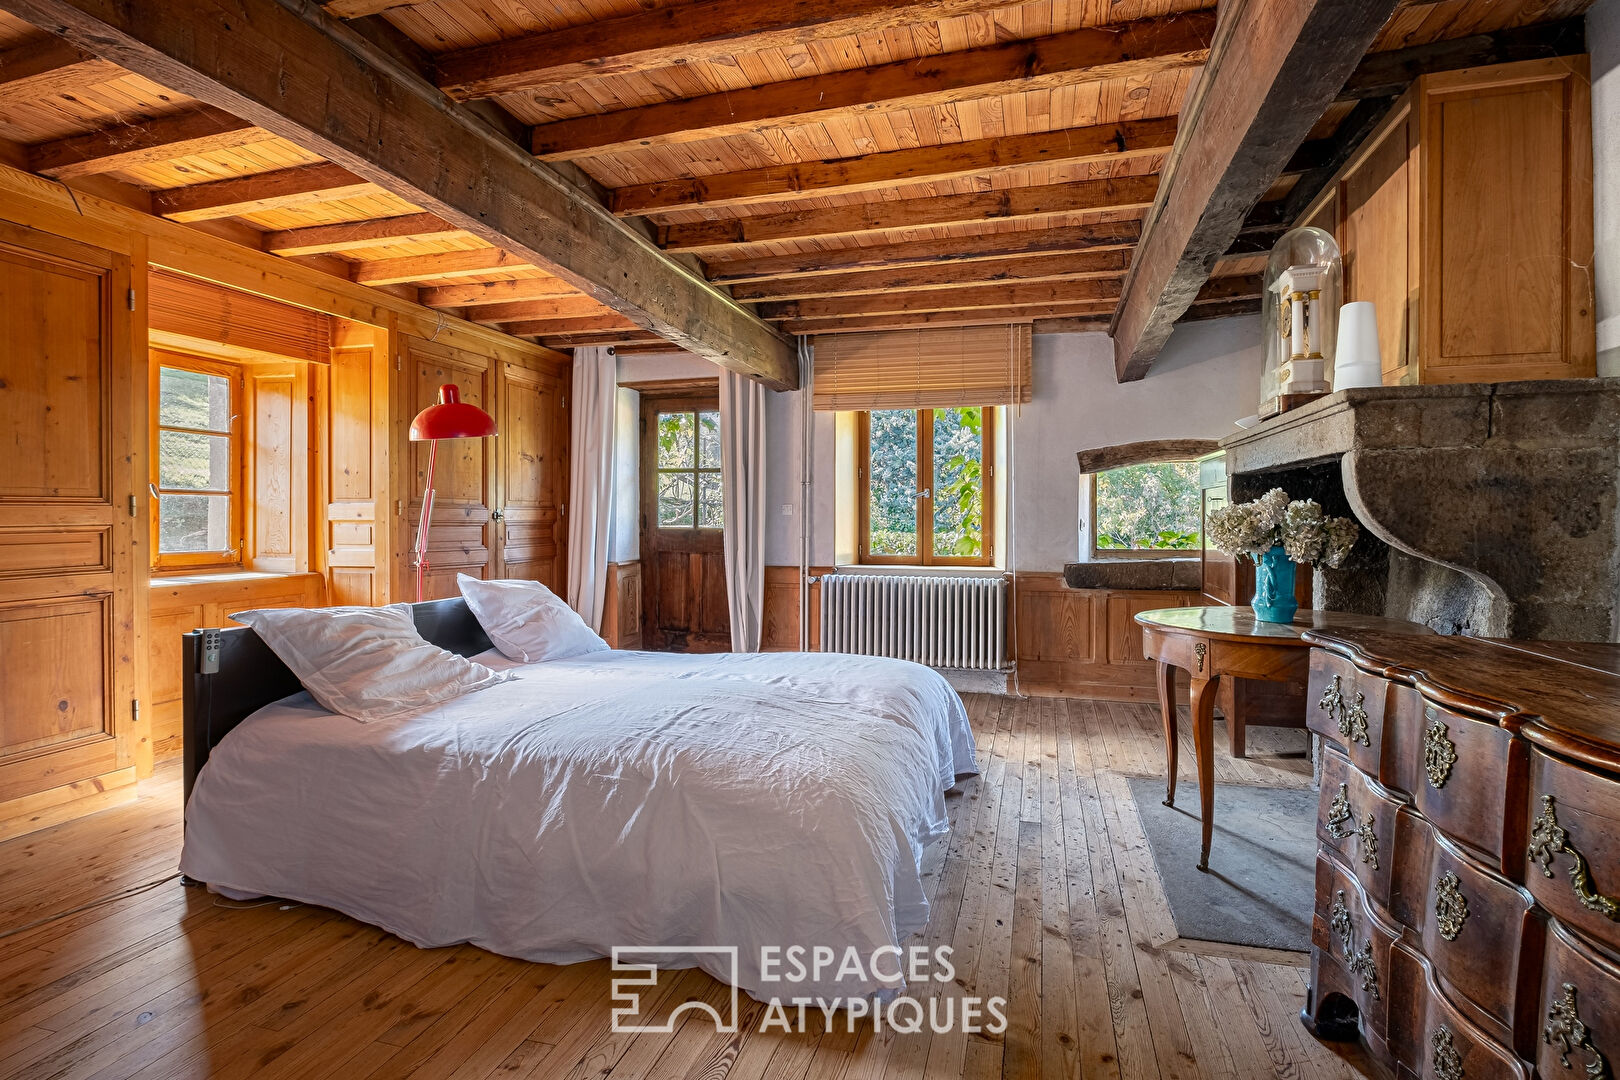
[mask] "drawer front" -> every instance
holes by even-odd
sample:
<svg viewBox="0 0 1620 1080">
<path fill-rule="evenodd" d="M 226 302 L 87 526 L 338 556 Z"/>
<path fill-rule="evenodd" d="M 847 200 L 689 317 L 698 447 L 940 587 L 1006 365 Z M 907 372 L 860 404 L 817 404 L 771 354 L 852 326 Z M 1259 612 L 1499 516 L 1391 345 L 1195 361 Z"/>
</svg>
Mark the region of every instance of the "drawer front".
<svg viewBox="0 0 1620 1080">
<path fill-rule="evenodd" d="M 1390 964 L 1392 1004 L 1388 1021 L 1388 1042 L 1391 1055 L 1411 1074 L 1427 1080 L 1530 1080 L 1532 1070 L 1509 1049 L 1472 1022 L 1450 1002 L 1435 981 L 1426 960 L 1400 943 L 1392 948 Z"/>
<path fill-rule="evenodd" d="M 1563 923 L 1620 952 L 1620 782 L 1536 751 L 1531 753 L 1527 834 L 1522 866 L 1525 883 L 1537 900 Z"/>
<path fill-rule="evenodd" d="M 1307 692 L 1307 726 L 1346 753 L 1359 769 L 1371 775 L 1378 775 L 1383 746 L 1384 710 L 1388 684 L 1384 679 L 1361 671 L 1347 660 L 1327 650 L 1314 648 L 1311 653 Z"/>
<path fill-rule="evenodd" d="M 1327 990 L 1338 986 L 1356 1004 L 1364 1027 L 1381 1036 L 1385 1029 L 1388 987 L 1386 974 L 1390 947 L 1398 934 L 1375 917 L 1364 893 L 1356 879 L 1326 855 L 1319 852 L 1316 869 L 1316 897 L 1313 923 L 1312 944 L 1322 966 L 1332 964 L 1337 976 L 1325 980 Z"/>
<path fill-rule="evenodd" d="M 1539 1077 L 1550 1078 L 1567 1076 L 1572 1078 L 1613 1077 L 1620 1068 L 1620 966 L 1596 953 L 1555 921 L 1550 931 L 1544 969 L 1534 1053 Z"/>
<path fill-rule="evenodd" d="M 1395 755 L 1413 764 L 1411 797 L 1426 819 L 1451 838 L 1477 851 L 1486 865 L 1511 877 L 1518 872 L 1518 812 L 1505 805 L 1504 792 L 1515 790 L 1509 781 L 1516 767 L 1522 768 L 1526 746 L 1499 726 L 1459 714 L 1415 695 L 1398 695 L 1389 720 Z"/>
<path fill-rule="evenodd" d="M 1335 854 L 1342 865 L 1350 868 L 1370 897 L 1383 907 L 1389 907 L 1392 872 L 1396 856 L 1396 818 L 1403 804 L 1366 777 L 1341 754 L 1330 747 L 1324 749 L 1317 833 L 1322 844 Z"/>
<path fill-rule="evenodd" d="M 1533 1001 L 1539 976 L 1535 959 L 1540 956 L 1541 924 L 1531 913 L 1533 899 L 1525 890 L 1475 861 L 1432 829 L 1418 814 L 1404 810 L 1397 831 L 1401 856 L 1394 876 L 1391 910 L 1414 931 L 1439 983 L 1454 1003 L 1472 1011 L 1469 1015 L 1496 1039 L 1508 1045 L 1523 1046 L 1523 1034 L 1533 1025 Z"/>
</svg>

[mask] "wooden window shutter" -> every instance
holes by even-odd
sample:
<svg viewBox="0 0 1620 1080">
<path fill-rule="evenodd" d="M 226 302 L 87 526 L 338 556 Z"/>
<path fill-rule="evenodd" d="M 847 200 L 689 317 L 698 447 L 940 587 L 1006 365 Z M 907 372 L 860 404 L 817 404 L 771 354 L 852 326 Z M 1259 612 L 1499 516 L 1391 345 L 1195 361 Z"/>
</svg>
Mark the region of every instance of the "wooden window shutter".
<svg viewBox="0 0 1620 1080">
<path fill-rule="evenodd" d="M 1031 397 L 1031 328 L 1029 324 L 866 332 L 818 335 L 814 341 L 813 405 L 817 411 L 969 407 L 1027 403 Z"/>
<path fill-rule="evenodd" d="M 154 268 L 148 274 L 148 320 L 150 329 L 197 340 L 295 359 L 325 363 L 330 362 L 331 316 L 171 271 Z"/>
</svg>

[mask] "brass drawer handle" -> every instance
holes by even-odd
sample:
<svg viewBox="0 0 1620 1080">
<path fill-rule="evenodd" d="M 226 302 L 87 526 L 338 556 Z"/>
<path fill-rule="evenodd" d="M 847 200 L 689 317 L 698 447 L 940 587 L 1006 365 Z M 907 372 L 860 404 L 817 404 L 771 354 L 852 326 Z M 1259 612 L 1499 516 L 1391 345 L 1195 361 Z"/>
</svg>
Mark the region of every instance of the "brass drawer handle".
<svg viewBox="0 0 1620 1080">
<path fill-rule="evenodd" d="M 1454 766 L 1458 760 L 1454 743 L 1448 737 L 1448 726 L 1440 720 L 1435 710 L 1426 708 L 1425 714 L 1428 721 L 1424 737 L 1424 756 L 1425 768 L 1429 782 L 1437 790 L 1444 787 Z"/>
<path fill-rule="evenodd" d="M 1431 1036 L 1433 1077 L 1437 1080 L 1462 1080 L 1464 1072 L 1461 1056 L 1455 1048 L 1452 1031 L 1442 1023 Z"/>
<path fill-rule="evenodd" d="M 1378 839 L 1374 830 L 1375 820 L 1373 813 L 1369 812 L 1357 830 L 1361 862 L 1370 864 L 1371 868 L 1376 871 L 1379 867 L 1378 854 Z"/>
<path fill-rule="evenodd" d="M 1363 991 L 1370 993 L 1374 1000 L 1379 1000 L 1378 976 L 1372 955 L 1372 947 L 1369 939 L 1356 948 L 1354 931 L 1349 911 L 1345 903 L 1345 894 L 1342 889 L 1336 891 L 1335 901 L 1330 910 L 1330 927 L 1340 940 L 1341 950 L 1349 971 L 1360 976 Z"/>
<path fill-rule="evenodd" d="M 1567 1069 L 1572 1067 L 1569 1056 L 1575 1050 L 1585 1051 L 1589 1059 L 1584 1070 L 1588 1080 L 1613 1080 L 1606 1060 L 1593 1044 L 1589 1030 L 1579 1017 L 1576 1002 L 1576 986 L 1567 982 L 1562 985 L 1562 996 L 1554 1001 L 1548 1009 L 1548 1021 L 1543 1031 L 1544 1043 L 1548 1045 L 1558 1044 L 1560 1064 Z"/>
<path fill-rule="evenodd" d="M 1458 936 L 1469 914 L 1468 904 L 1460 889 L 1460 880 L 1454 872 L 1447 871 L 1436 882 L 1435 911 L 1439 933 L 1446 941 L 1454 941 Z"/>
<path fill-rule="evenodd" d="M 1364 707 L 1364 694 L 1358 691 L 1354 702 L 1347 706 L 1342 687 L 1341 676 L 1336 674 L 1332 678 L 1318 702 L 1318 708 L 1328 717 L 1335 720 L 1336 728 L 1342 736 L 1351 741 L 1370 748 L 1370 739 L 1367 714 Z"/>
<path fill-rule="evenodd" d="M 1527 857 L 1537 862 L 1546 878 L 1553 878 L 1552 862 L 1558 853 L 1567 854 L 1574 860 L 1569 871 L 1572 889 L 1582 907 L 1595 912 L 1612 921 L 1620 921 L 1620 901 L 1599 892 L 1593 882 L 1587 860 L 1571 843 L 1567 831 L 1557 822 L 1555 796 L 1544 794 L 1542 798 L 1543 808 L 1534 823 Z"/>
<path fill-rule="evenodd" d="M 1335 674 L 1319 699 L 1318 708 L 1331 719 L 1336 717 L 1343 709 L 1343 701 L 1341 681 L 1341 676 Z"/>
<path fill-rule="evenodd" d="M 1330 805 L 1329 814 L 1325 823 L 1328 833 L 1339 840 L 1350 836 L 1353 830 L 1346 823 L 1353 821 L 1353 811 L 1348 801 L 1347 784 L 1341 783 L 1338 793 Z"/>
</svg>

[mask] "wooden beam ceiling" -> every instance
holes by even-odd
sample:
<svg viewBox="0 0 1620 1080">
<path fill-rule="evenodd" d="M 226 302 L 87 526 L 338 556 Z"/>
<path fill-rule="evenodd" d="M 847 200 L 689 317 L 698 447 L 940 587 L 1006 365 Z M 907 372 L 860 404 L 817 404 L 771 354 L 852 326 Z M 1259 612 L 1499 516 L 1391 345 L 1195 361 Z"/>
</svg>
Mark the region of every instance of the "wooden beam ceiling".
<svg viewBox="0 0 1620 1080">
<path fill-rule="evenodd" d="M 418 213 L 393 217 L 328 225 L 319 225 L 270 232 L 265 235 L 265 250 L 287 256 L 336 253 L 380 247 L 390 243 L 431 240 L 461 234 L 461 230 L 432 214 Z"/>
<path fill-rule="evenodd" d="M 1223 11 L 1211 55 L 1193 97 L 1183 109 L 1187 134 L 1165 166 L 1163 187 L 1144 226 L 1144 236 L 1113 323 L 1116 375 L 1122 381 L 1141 379 L 1206 280 L 1213 264 L 1237 237 L 1247 213 L 1269 188 L 1327 106 L 1332 104 L 1399 0 L 1306 0 L 1282 5 L 1259 0 L 1232 0 Z"/>
<path fill-rule="evenodd" d="M 494 273 L 536 269 L 532 263 L 510 252 L 493 248 L 474 249 L 367 261 L 355 265 L 351 275 L 354 282 L 371 285 L 387 285 L 464 277 L 487 276 Z"/>
<path fill-rule="evenodd" d="M 838 115 L 943 105 L 976 98 L 1051 89 L 1076 81 L 1122 77 L 1143 78 L 1160 71 L 1204 63 L 1214 27 L 1214 12 L 1194 12 L 1112 26 L 1088 28 L 1044 37 L 806 77 L 545 124 L 533 129 L 533 152 L 542 159 L 571 159 L 819 122 Z"/>
<path fill-rule="evenodd" d="M 1009 0 L 816 0 L 699 0 L 508 40 L 441 55 L 437 61 L 437 84 L 451 97 L 466 100 L 605 75 L 641 71 L 727 57 L 736 53 L 803 44 L 817 39 L 867 34 L 1009 6 Z"/>
<path fill-rule="evenodd" d="M 421 289 L 420 302 L 426 306 L 437 308 L 461 308 L 521 301 L 530 301 L 578 295 L 567 283 L 552 277 L 530 277 L 516 280 L 432 287 Z"/>
<path fill-rule="evenodd" d="M 483 118 L 448 100 L 395 56 L 311 6 L 284 6 L 276 0 L 235 0 L 231 18 L 222 18 L 213 0 L 170 0 L 161 18 L 121 0 L 0 0 L 0 8 L 177 92 L 208 102 L 327 159 L 330 165 L 376 185 L 555 275 L 673 343 L 780 389 L 797 386 L 798 361 L 790 341 L 603 209 L 590 192 L 566 180 L 494 130 Z M 159 193 L 170 216 L 217 212 L 219 201 L 198 207 L 195 187 Z M 772 24 L 782 15 L 760 0 L 723 0 Z M 935 7 L 977 9 L 986 0 L 938 0 Z M 853 9 L 855 0 L 823 1 L 817 11 Z M 669 9 L 649 15 L 671 26 Z M 587 36 L 620 21 L 590 24 Z"/>
<path fill-rule="evenodd" d="M 588 316 L 611 317 L 630 326 L 634 326 L 615 313 L 607 311 L 589 297 L 575 296 L 494 304 L 469 309 L 468 314 L 475 321 L 486 323 L 503 323 L 576 318 Z"/>
<path fill-rule="evenodd" d="M 1124 249 L 1014 258 L 976 264 L 967 276 L 959 265 L 948 264 L 907 268 L 895 268 L 836 275 L 815 275 L 733 286 L 733 296 L 744 301 L 797 299 L 914 289 L 961 288 L 969 275 L 974 283 L 1122 277 L 1129 265 L 1129 254 Z"/>
<path fill-rule="evenodd" d="M 115 64 L 77 48 L 65 41 L 54 39 L 26 43 L 0 52 L 0 107 L 56 96 L 120 77 L 124 72 Z"/>
<path fill-rule="evenodd" d="M 850 158 L 772 166 L 753 170 L 624 186 L 613 191 L 612 208 L 617 215 L 643 215 L 682 209 L 746 205 L 875 190 L 905 184 L 933 182 L 967 176 L 986 176 L 1031 165 L 1082 164 L 1166 154 L 1174 142 L 1177 124 L 1173 116 L 875 153 Z"/>
<path fill-rule="evenodd" d="M 598 332 L 632 331 L 637 329 L 635 325 L 612 313 L 604 315 L 586 316 L 525 321 L 507 322 L 500 328 L 505 332 L 518 336 L 540 336 L 549 337 L 566 334 L 580 334 Z"/>
<path fill-rule="evenodd" d="M 837 333 L 927 327 L 990 325 L 1030 322 L 1045 318 L 1089 318 L 1106 320 L 1115 308 L 1113 302 L 1092 302 L 975 309 L 919 312 L 788 320 L 782 324 L 785 330 L 797 334 Z"/>
<path fill-rule="evenodd" d="M 900 313 L 1101 301 L 1115 302 L 1120 296 L 1119 282 L 1112 280 L 1081 280 L 970 287 L 939 291 L 929 290 L 899 291 L 876 294 L 764 303 L 758 309 L 763 318 L 774 320 L 839 317 L 849 315 Z"/>
<path fill-rule="evenodd" d="M 667 249 L 705 254 L 731 247 L 775 241 L 801 240 L 935 225 L 1141 209 L 1152 204 L 1160 182 L 1155 175 L 994 190 L 964 194 L 868 203 L 817 210 L 776 212 L 743 217 L 661 227 L 660 240 Z"/>
<path fill-rule="evenodd" d="M 140 123 L 121 124 L 31 147 L 28 152 L 29 171 L 59 179 L 104 173 L 219 150 L 230 149 L 269 138 L 269 134 L 230 114 L 209 106 L 202 107 Z"/>
<path fill-rule="evenodd" d="M 152 194 L 153 213 L 178 221 L 190 222 L 231 217 L 377 193 L 377 185 L 334 164 L 319 163 L 163 190 Z"/>
</svg>

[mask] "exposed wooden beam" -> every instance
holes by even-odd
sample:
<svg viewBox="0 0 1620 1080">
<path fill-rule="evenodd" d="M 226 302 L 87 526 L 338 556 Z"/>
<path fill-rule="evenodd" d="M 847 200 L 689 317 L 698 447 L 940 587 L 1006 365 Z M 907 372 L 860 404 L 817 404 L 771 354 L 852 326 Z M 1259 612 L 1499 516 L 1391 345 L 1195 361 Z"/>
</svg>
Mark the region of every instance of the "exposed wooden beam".
<svg viewBox="0 0 1620 1080">
<path fill-rule="evenodd" d="M 1202 321 L 1241 316 L 1257 316 L 1263 308 L 1260 299 L 1239 299 L 1222 301 L 1196 302 L 1187 309 L 1178 322 Z"/>
<path fill-rule="evenodd" d="M 322 5 L 329 15 L 344 19 L 352 19 L 381 14 L 394 10 L 417 6 L 432 0 L 330 0 Z"/>
<path fill-rule="evenodd" d="M 499 249 L 482 248 L 368 261 L 355 264 L 351 273 L 352 280 L 360 284 L 378 285 L 440 280 L 532 269 L 533 265 L 521 257 Z"/>
<path fill-rule="evenodd" d="M 1073 333 L 1090 332 L 1106 332 L 1110 321 L 1105 317 L 1087 317 L 1071 316 L 1059 318 L 1038 319 L 1033 322 L 1032 333 L 1039 334 Z"/>
<path fill-rule="evenodd" d="M 58 179 L 98 174 L 220 150 L 229 149 L 270 138 L 266 132 L 226 112 L 207 105 L 141 123 L 121 124 L 31 147 L 28 152 L 28 170 Z"/>
<path fill-rule="evenodd" d="M 1419 75 L 1533 59 L 1586 53 L 1584 18 L 1578 18 L 1511 28 L 1405 48 L 1368 54 L 1357 66 L 1341 90 L 1340 97 L 1360 99 L 1399 96 Z"/>
<path fill-rule="evenodd" d="M 1168 69 L 1204 63 L 1214 26 L 1214 12 L 1193 12 L 1105 27 L 1093 27 L 1045 37 L 819 75 L 544 124 L 533 129 L 533 150 L 542 159 L 571 159 L 819 122 L 845 114 L 935 106 L 996 95 L 1054 89 L 1075 81 L 1147 76 Z"/>
<path fill-rule="evenodd" d="M 474 307 L 468 310 L 468 315 L 477 321 L 488 323 L 527 322 L 560 319 L 568 319 L 589 316 L 610 317 L 624 323 L 623 317 L 604 310 L 591 298 L 579 295 L 528 301 L 519 301 Z"/>
<path fill-rule="evenodd" d="M 529 277 L 516 280 L 432 287 L 421 290 L 420 301 L 423 305 L 434 308 L 457 308 L 564 297 L 572 298 L 581 294 L 565 281 L 551 277 Z"/>
<path fill-rule="evenodd" d="M 1010 220 L 1055 215 L 1137 209 L 1151 205 L 1159 186 L 1159 177 L 1151 175 L 997 190 L 956 195 L 867 203 L 816 210 L 770 213 L 715 221 L 665 226 L 660 231 L 660 241 L 667 249 L 705 253 L 743 245 L 786 240 L 802 240 L 886 230 L 988 220 Z"/>
<path fill-rule="evenodd" d="M 376 193 L 376 185 L 334 164 L 319 163 L 153 192 L 153 213 L 184 222 L 223 218 L 341 199 Z"/>
<path fill-rule="evenodd" d="M 437 84 L 451 97 L 464 100 L 574 81 L 582 78 L 647 70 L 802 44 L 821 38 L 874 33 L 1007 6 L 1008 0 L 698 0 L 442 54 L 437 61 Z"/>
<path fill-rule="evenodd" d="M 1260 0 L 1230 0 L 1223 9 L 1209 63 L 1183 113 L 1186 131 L 1163 171 L 1163 188 L 1145 223 L 1144 235 L 1113 326 L 1117 377 L 1123 382 L 1143 377 L 1219 257 L 1237 237 L 1247 213 L 1271 185 L 1319 117 L 1339 93 L 1399 0 L 1301 0 L 1283 5 Z"/>
<path fill-rule="evenodd" d="M 126 73 L 116 65 L 57 38 L 30 42 L 0 52 L 0 108 L 70 92 L 120 77 Z"/>
<path fill-rule="evenodd" d="M 1175 142 L 1176 118 L 1164 117 L 875 153 L 823 162 L 814 161 L 692 178 L 682 178 L 617 188 L 612 195 L 613 212 L 622 215 L 647 215 L 671 210 L 757 204 L 874 190 L 902 184 L 928 183 L 966 176 L 985 176 L 1032 165 L 1077 164 L 1166 154 Z"/>
<path fill-rule="evenodd" d="M 672 351 L 682 351 L 680 347 L 647 331 L 616 331 L 569 334 L 557 333 L 538 338 L 539 343 L 547 348 L 560 349 L 600 345 L 639 344 L 658 344 Z"/>
<path fill-rule="evenodd" d="M 746 301 L 799 299 L 914 289 L 953 289 L 1004 281 L 1071 280 L 1093 278 L 1122 277 L 1129 265 L 1129 253 L 1123 250 L 1070 253 L 976 263 L 972 265 L 948 264 L 912 268 L 888 269 L 837 275 L 818 275 L 733 286 L 734 297 Z"/>
<path fill-rule="evenodd" d="M 534 336 L 553 337 L 557 335 L 636 330 L 635 325 L 614 314 L 513 322 L 506 323 L 501 327 L 505 332 L 522 337 Z"/>
<path fill-rule="evenodd" d="M 883 267 L 934 266 L 943 263 L 962 263 L 1070 252 L 1122 250 L 1133 246 L 1140 238 L 1140 224 L 1136 220 L 1067 227 L 827 250 L 783 256 L 770 256 L 708 263 L 708 278 L 715 283 L 739 284 L 807 276 L 830 275 Z"/>
<path fill-rule="evenodd" d="M 790 320 L 782 324 L 784 330 L 797 334 L 838 333 L 907 328 L 988 325 L 1030 322 L 1041 319 L 1070 318 L 1106 319 L 1113 309 L 1113 303 L 1092 303 L 1088 304 L 1060 304 L 929 312 L 897 313 L 881 315 L 816 319 Z"/>
<path fill-rule="evenodd" d="M 418 213 L 387 218 L 305 227 L 265 233 L 265 250 L 287 256 L 344 252 L 379 247 L 394 242 L 433 240 L 462 234 L 462 230 L 432 214 Z"/>
<path fill-rule="evenodd" d="M 0 0 L 0 7 L 171 89 L 209 102 L 258 125 L 559 277 L 668 339 L 718 364 L 756 376 L 775 389 L 798 385 L 798 359 L 792 343 L 638 232 L 613 219 L 588 191 L 564 179 L 473 112 L 450 101 L 397 57 L 311 5 L 266 0 L 232 0 L 227 18 L 214 0 L 165 0 L 159 18 L 149 5 L 116 0 Z"/>
<path fill-rule="evenodd" d="M 762 317 L 773 320 L 831 318 L 854 315 L 956 310 L 974 308 L 1112 301 L 1119 297 L 1119 282 L 1110 280 L 1081 280 L 1083 281 L 998 285 L 950 290 L 921 290 L 834 298 L 812 299 L 761 304 L 759 310 Z"/>
</svg>

